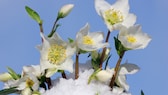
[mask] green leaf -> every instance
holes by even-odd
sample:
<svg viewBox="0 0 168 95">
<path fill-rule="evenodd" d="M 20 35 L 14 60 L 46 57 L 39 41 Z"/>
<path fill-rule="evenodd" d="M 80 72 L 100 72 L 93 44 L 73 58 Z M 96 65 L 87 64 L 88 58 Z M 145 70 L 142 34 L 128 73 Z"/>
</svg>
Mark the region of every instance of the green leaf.
<svg viewBox="0 0 168 95">
<path fill-rule="evenodd" d="M 9 67 L 6 69 L 8 69 L 8 73 L 12 76 L 12 78 L 16 80 L 20 78 L 20 74 L 19 76 L 14 70 Z"/>
<path fill-rule="evenodd" d="M 129 49 L 124 47 L 118 39 L 119 38 L 114 37 L 115 43 L 115 47 L 117 51 L 117 53 L 120 57 L 121 55 L 124 51 L 131 50 Z"/>
<path fill-rule="evenodd" d="M 42 19 L 41 21 L 40 17 L 37 12 L 30 8 L 31 7 L 25 6 L 25 8 L 27 12 L 31 18 L 38 22 L 38 24 L 42 24 Z"/>
<path fill-rule="evenodd" d="M 117 51 L 117 52 L 119 56 L 122 50 L 122 45 L 120 41 L 115 37 L 114 36 L 115 43 L 115 47 Z"/>
<path fill-rule="evenodd" d="M 95 70 L 99 69 L 100 65 L 100 58 L 96 58 L 98 59 L 93 60 L 95 59 L 91 59 L 91 63 L 94 70 Z"/>
<path fill-rule="evenodd" d="M 90 84 L 91 81 L 96 78 L 96 75 L 100 70 L 101 72 L 101 68 L 98 69 L 90 76 L 88 80 L 88 84 Z"/>
<path fill-rule="evenodd" d="M 73 43 L 75 41 L 71 38 L 68 38 L 69 42 L 69 43 Z"/>
<path fill-rule="evenodd" d="M 141 95 L 145 95 L 142 89 L 141 91 Z"/>
<path fill-rule="evenodd" d="M 15 88 L 17 87 L 13 87 L 11 88 L 0 90 L 0 95 L 7 95 L 18 92 L 19 91 Z"/>
</svg>

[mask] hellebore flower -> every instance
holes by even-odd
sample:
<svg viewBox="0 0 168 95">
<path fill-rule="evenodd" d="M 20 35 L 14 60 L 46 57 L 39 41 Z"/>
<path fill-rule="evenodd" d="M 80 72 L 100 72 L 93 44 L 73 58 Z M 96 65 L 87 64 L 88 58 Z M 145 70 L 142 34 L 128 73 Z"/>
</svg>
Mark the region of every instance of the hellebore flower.
<svg viewBox="0 0 168 95">
<path fill-rule="evenodd" d="M 109 45 L 108 43 L 103 43 L 104 37 L 104 36 L 103 32 L 89 32 L 89 25 L 88 23 L 82 28 L 81 29 L 78 33 L 77 32 L 76 39 L 77 47 L 83 50 L 88 51 L 93 51 L 97 50 L 101 48 L 103 48 Z"/>
<path fill-rule="evenodd" d="M 42 45 L 41 45 L 37 47 L 39 50 L 41 54 L 40 64 L 41 68 L 42 71 L 47 70 L 47 72 L 46 77 L 50 77 L 51 76 L 56 72 L 59 70 L 66 70 L 70 72 L 73 72 L 73 60 L 71 58 L 75 52 L 76 49 L 71 47 L 68 42 L 63 41 L 59 35 L 55 32 L 53 36 L 50 38 L 45 37 L 43 33 L 40 33 L 41 37 L 42 37 L 43 41 Z"/>
<path fill-rule="evenodd" d="M 21 91 L 21 95 L 32 95 L 30 94 L 25 94 L 28 93 L 32 93 L 33 91 L 37 91 L 39 87 L 39 83 L 40 84 L 36 76 L 33 75 L 29 73 L 26 74 L 19 79 L 15 80 L 13 79 L 9 80 L 6 82 L 5 83 L 5 87 L 3 88 L 7 88 L 16 87 L 17 90 Z"/>
<path fill-rule="evenodd" d="M 99 16 L 101 16 L 107 26 L 107 27 L 110 31 L 118 29 L 120 25 L 123 25 L 127 27 L 134 25 L 134 24 L 136 21 L 136 16 L 133 14 L 129 13 L 129 7 L 128 0 L 116 0 L 116 2 L 114 4 L 110 5 L 109 3 L 104 0 L 95 0 L 95 8 Z"/>
<path fill-rule="evenodd" d="M 151 40 L 151 37 L 150 37 L 145 33 L 142 32 L 141 27 L 140 25 L 134 25 L 136 26 L 132 26 L 128 28 L 127 28 L 123 26 L 121 27 L 118 37 L 119 40 L 125 48 L 132 49 L 142 49 L 146 47 Z"/>
</svg>

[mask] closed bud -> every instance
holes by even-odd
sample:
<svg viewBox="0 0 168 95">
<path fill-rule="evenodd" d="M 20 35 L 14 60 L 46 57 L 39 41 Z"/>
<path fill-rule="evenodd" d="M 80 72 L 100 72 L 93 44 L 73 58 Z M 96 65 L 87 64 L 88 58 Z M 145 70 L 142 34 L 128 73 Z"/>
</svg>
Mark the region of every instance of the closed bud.
<svg viewBox="0 0 168 95">
<path fill-rule="evenodd" d="M 66 4 L 68 5 L 64 5 L 60 10 L 58 13 L 58 18 L 63 18 L 67 16 L 71 11 L 74 6 L 73 4 Z"/>
<path fill-rule="evenodd" d="M 0 75 L 0 81 L 5 82 L 13 78 L 12 77 L 9 73 L 3 73 L 1 74 Z"/>
</svg>

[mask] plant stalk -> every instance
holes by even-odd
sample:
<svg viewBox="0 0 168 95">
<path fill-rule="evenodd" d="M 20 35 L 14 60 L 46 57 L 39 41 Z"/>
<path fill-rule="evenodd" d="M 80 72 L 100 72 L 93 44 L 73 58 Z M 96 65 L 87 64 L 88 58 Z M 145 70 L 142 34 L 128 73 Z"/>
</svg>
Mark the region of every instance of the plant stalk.
<svg viewBox="0 0 168 95">
<path fill-rule="evenodd" d="M 42 23 L 39 23 L 40 31 L 41 33 L 45 33 L 43 31 L 43 28 Z M 41 39 L 43 43 L 43 39 L 41 37 Z"/>
<path fill-rule="evenodd" d="M 105 55 L 106 49 L 106 47 L 104 47 L 102 53 L 100 60 L 100 68 L 102 68 L 103 63 Z M 108 30 L 108 31 L 105 42 L 108 42 L 110 35 L 111 32 Z"/>
<path fill-rule="evenodd" d="M 66 75 L 64 71 L 62 71 L 62 78 L 63 78 L 67 79 Z"/>
<path fill-rule="evenodd" d="M 109 85 L 111 88 L 111 92 L 113 89 L 113 88 L 115 81 L 116 77 L 117 77 L 120 66 L 122 59 L 124 55 L 125 51 L 123 51 L 119 57 L 119 58 L 115 67 L 115 70 L 113 75 L 111 79 L 111 81 Z"/>
<path fill-rule="evenodd" d="M 79 53 L 76 54 L 76 58 L 75 71 L 75 79 L 78 79 L 79 75 Z"/>
<path fill-rule="evenodd" d="M 57 27 L 57 23 L 59 19 L 58 17 L 57 17 L 54 23 L 51 31 L 49 35 L 48 36 L 48 37 L 52 37 L 52 36 L 55 32 Z"/>
<path fill-rule="evenodd" d="M 46 78 L 46 82 L 48 86 L 48 89 L 51 89 L 52 85 L 51 80 L 51 78 Z"/>
</svg>

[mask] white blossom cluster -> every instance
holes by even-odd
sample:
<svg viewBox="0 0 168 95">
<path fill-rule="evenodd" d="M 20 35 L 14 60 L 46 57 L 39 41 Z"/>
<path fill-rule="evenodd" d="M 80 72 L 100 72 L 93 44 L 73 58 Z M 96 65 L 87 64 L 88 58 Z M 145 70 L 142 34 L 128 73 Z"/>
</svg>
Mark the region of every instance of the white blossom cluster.
<svg viewBox="0 0 168 95">
<path fill-rule="evenodd" d="M 143 32 L 140 25 L 135 25 L 136 21 L 136 16 L 129 12 L 129 0 L 116 0 L 115 4 L 110 4 L 104 0 L 94 0 L 95 4 L 95 9 L 98 14 L 103 20 L 108 30 L 108 34 L 106 38 L 104 36 L 104 32 L 100 31 L 92 32 L 89 31 L 90 26 L 87 22 L 76 34 L 76 39 L 69 38 L 68 42 L 63 40 L 60 36 L 59 31 L 55 31 L 61 26 L 57 22 L 61 19 L 65 18 L 72 10 L 74 6 L 73 4 L 69 4 L 65 5 L 59 10 L 58 15 L 51 32 L 48 36 L 44 34 L 42 27 L 43 22 L 37 12 L 30 8 L 26 6 L 26 10 L 31 18 L 32 17 L 36 21 L 37 21 L 40 27 L 40 35 L 42 40 L 42 44 L 36 46 L 39 51 L 40 53 L 40 64 L 36 65 L 24 66 L 21 74 L 17 74 L 15 71 L 8 67 L 8 72 L 2 73 L 0 75 L 0 81 L 4 82 L 4 89 L 0 91 L 0 95 L 6 94 L 15 93 L 23 95 L 132 95 L 129 92 L 129 86 L 126 81 L 126 74 L 133 74 L 139 71 L 139 67 L 135 64 L 133 64 L 126 62 L 122 65 L 121 63 L 124 53 L 130 50 L 143 49 L 147 46 L 151 39 L 149 35 Z M 109 67 L 108 62 L 110 55 L 110 44 L 108 41 L 109 36 L 114 30 L 118 30 L 118 36 L 114 37 L 115 43 L 115 47 L 119 57 L 115 67 Z M 90 60 L 83 64 L 79 64 L 80 57 L 79 59 L 80 54 L 87 54 Z M 62 78 L 51 79 L 52 76 L 57 73 L 62 73 Z M 77 56 L 74 61 L 73 56 Z M 106 62 L 105 69 L 103 67 Z M 105 38 L 107 40 L 104 42 Z"/>
</svg>

